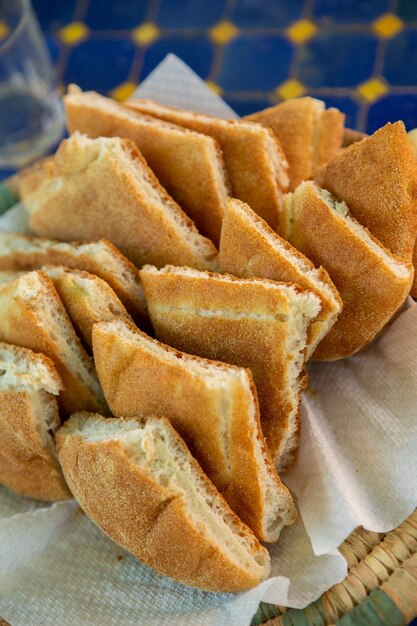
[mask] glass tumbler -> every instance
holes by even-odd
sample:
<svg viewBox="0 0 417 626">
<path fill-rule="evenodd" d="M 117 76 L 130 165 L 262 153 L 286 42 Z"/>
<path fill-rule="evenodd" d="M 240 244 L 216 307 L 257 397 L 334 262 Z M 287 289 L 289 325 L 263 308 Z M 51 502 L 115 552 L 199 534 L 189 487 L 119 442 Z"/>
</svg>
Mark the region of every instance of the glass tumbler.
<svg viewBox="0 0 417 626">
<path fill-rule="evenodd" d="M 44 38 L 30 4 L 30 0 L 0 0 L 0 168 L 7 169 L 22 167 L 48 151 L 62 137 L 65 125 L 62 101 L 55 89 L 53 69 Z"/>
</svg>

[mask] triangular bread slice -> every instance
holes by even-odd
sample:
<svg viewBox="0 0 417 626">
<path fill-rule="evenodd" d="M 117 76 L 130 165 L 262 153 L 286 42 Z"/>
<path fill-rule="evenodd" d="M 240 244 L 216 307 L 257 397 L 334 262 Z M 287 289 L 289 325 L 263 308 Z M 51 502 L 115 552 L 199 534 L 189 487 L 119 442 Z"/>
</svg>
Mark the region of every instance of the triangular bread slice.
<svg viewBox="0 0 417 626">
<path fill-rule="evenodd" d="M 275 229 L 277 227 L 282 206 L 282 195 L 288 187 L 287 163 L 279 142 L 271 130 L 250 122 L 240 121 L 231 121 L 164 106 L 150 100 L 130 100 L 126 105 L 132 110 L 206 134 L 214 138 L 219 144 L 222 150 L 232 189 L 233 196 L 246 202 Z"/>
<path fill-rule="evenodd" d="M 342 302 L 338 292 L 326 271 L 321 267 L 316 269 L 312 262 L 271 229 L 247 204 L 235 199 L 229 199 L 223 222 L 219 256 L 219 271 L 245 278 L 257 277 L 278 281 L 292 282 L 315 293 L 321 300 L 321 311 L 309 328 L 307 356 L 309 358 L 317 346 L 336 321 L 342 307 Z"/>
<path fill-rule="evenodd" d="M 79 133 L 75 133 L 62 142 L 52 162 L 48 162 L 42 169 L 23 176 L 20 185 L 22 200 L 29 213 L 29 227 L 38 235 L 66 241 L 71 240 L 88 241 L 105 237 L 120 249 L 137 266 L 150 262 L 157 265 L 178 261 L 199 268 L 214 268 L 217 252 L 211 241 L 200 235 L 193 223 L 163 188 L 132 141 L 118 138 L 101 138 L 91 139 Z"/>
<path fill-rule="evenodd" d="M 146 304 L 138 270 L 115 246 L 105 239 L 85 243 L 77 242 L 61 242 L 45 239 L 25 236 L 18 233 L 0 233 L 0 270 L 29 270 L 38 269 L 45 265 L 62 265 L 69 268 L 86 271 L 99 277 L 108 283 L 138 324 L 147 326 L 148 320 Z"/>
<path fill-rule="evenodd" d="M 93 92 L 83 92 L 74 86 L 70 86 L 68 95 L 64 97 L 69 132 L 81 131 L 91 137 L 116 136 L 131 139 L 140 150 L 149 165 L 167 191 L 195 223 L 200 232 L 209 238 L 217 245 L 219 241 L 223 211 L 230 191 L 222 155 L 219 145 L 212 137 L 132 111 L 115 101 Z"/>
<path fill-rule="evenodd" d="M 57 434 L 58 455 L 67 481 L 74 496 L 86 513 L 110 538 L 147 565 L 178 581 L 207 591 L 228 592 L 242 591 L 255 586 L 267 577 L 269 572 L 269 556 L 267 550 L 261 546 L 254 535 L 232 511 L 193 458 L 182 439 L 167 420 L 161 417 L 151 417 L 144 419 L 111 419 L 84 413 L 73 414 Z"/>
<path fill-rule="evenodd" d="M 54 448 L 53 433 L 60 427 L 60 421 L 56 397 L 62 389 L 62 382 L 51 360 L 42 354 L 36 354 L 30 350 L 16 346 L 0 343 L 0 436 L 1 440 L 0 455 L 0 484 L 23 496 L 41 500 L 50 501 L 70 499 L 71 495 L 66 485 Z"/>
<path fill-rule="evenodd" d="M 40 269 L 51 279 L 64 306 L 75 328 L 87 346 L 92 347 L 92 332 L 94 324 L 104 321 L 110 321 L 119 317 L 131 319 L 124 306 L 115 293 L 105 281 L 96 276 L 80 270 L 73 270 L 60 266 L 44 266 Z"/>
<path fill-rule="evenodd" d="M 171 348 L 149 337 L 126 320 L 118 319 L 112 322 L 96 324 L 93 333 L 94 359 L 100 381 L 112 414 L 116 417 L 127 417 L 155 415 L 166 416 L 177 431 L 182 436 L 200 465 L 234 511 L 254 532 L 259 539 L 272 543 L 277 540 L 283 527 L 294 522 L 296 513 L 290 493 L 280 480 L 275 470 L 261 431 L 257 395 L 252 376 L 249 370 L 189 355 Z"/>
<path fill-rule="evenodd" d="M 61 410 L 65 416 L 77 410 L 95 410 L 106 411 L 106 404 L 95 371 L 92 361 L 83 348 L 77 336 L 65 310 L 51 281 L 46 275 L 38 271 L 33 271 L 0 286 L 0 340 L 9 343 L 28 348 L 46 355 L 52 360 L 63 382 L 64 388 L 59 396 L 58 401 Z"/>
<path fill-rule="evenodd" d="M 338 289 L 343 302 L 343 309 L 336 323 L 319 345 L 314 355 L 314 359 L 325 360 L 339 359 L 354 354 L 372 341 L 401 306 L 406 298 L 413 280 L 413 266 L 409 263 L 404 263 L 381 245 L 368 231 L 349 215 L 348 206 L 343 202 L 339 202 L 327 191 L 320 189 L 312 182 L 304 182 L 293 193 L 286 196 L 283 216 L 286 220 L 286 238 L 317 265 L 323 265 Z"/>
<path fill-rule="evenodd" d="M 301 98 L 291 99 L 245 117 L 244 119 L 262 124 L 272 130 L 279 140 L 289 164 L 289 190 L 293 190 L 299 183 L 314 176 L 320 166 L 327 163 L 342 145 L 345 115 L 337 109 L 333 108 L 325 109 L 325 103 L 320 100 L 309 97 Z"/>
<path fill-rule="evenodd" d="M 392 124 L 388 124 L 371 135 L 341 151 L 316 175 L 317 185 L 328 190 L 340 201 L 346 202 L 352 215 L 364 226 L 391 252 L 407 261 L 411 261 L 417 232 L 417 162 L 402 121 Z"/>
<path fill-rule="evenodd" d="M 306 355 L 308 328 L 320 311 L 320 299 L 314 294 L 290 283 L 279 283 L 258 279 L 238 279 L 231 276 L 196 271 L 191 269 L 168 266 L 160 270 L 147 266 L 140 271 L 151 319 L 157 338 L 171 346 L 188 353 L 248 368 L 252 371 L 259 397 L 262 429 L 272 457 L 276 462 L 279 471 L 287 467 L 295 457 L 299 441 L 299 422 L 300 396 L 306 382 L 304 367 Z"/>
<path fill-rule="evenodd" d="M 120 300 L 106 282 L 95 275 L 79 270 L 74 270 L 61 266 L 43 266 L 39 269 L 51 279 L 62 303 L 77 333 L 82 340 L 85 346 L 92 347 L 92 330 L 94 324 L 104 321 L 110 321 L 120 316 L 132 320 Z M 27 272 L 0 271 L 0 285 L 13 280 Z"/>
</svg>

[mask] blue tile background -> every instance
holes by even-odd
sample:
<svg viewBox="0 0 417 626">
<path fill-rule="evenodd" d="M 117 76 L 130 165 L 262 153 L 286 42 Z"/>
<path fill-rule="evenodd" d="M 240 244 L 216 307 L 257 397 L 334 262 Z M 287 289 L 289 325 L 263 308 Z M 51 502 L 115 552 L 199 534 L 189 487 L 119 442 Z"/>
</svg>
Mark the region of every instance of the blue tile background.
<svg viewBox="0 0 417 626">
<path fill-rule="evenodd" d="M 219 21 L 222 17 L 224 9 L 224 0 L 194 0 L 190 3 L 189 0 L 161 0 L 156 15 L 156 21 L 161 29 L 194 28 L 209 28 Z"/>
<path fill-rule="evenodd" d="M 237 0 L 232 16 L 232 22 L 241 28 L 263 28 L 267 29 L 272 28 L 285 28 L 302 16 L 303 9 L 305 4 L 304 0 L 282 0 L 278 1 L 264 0 Z"/>
<path fill-rule="evenodd" d="M 392 85 L 399 86 L 414 86 L 417 82 L 417 28 L 407 28 L 388 42 L 384 58 L 383 75 Z"/>
<path fill-rule="evenodd" d="M 369 108 L 366 132 L 372 133 L 388 121 L 392 122 L 398 119 L 402 119 L 409 128 L 415 127 L 417 116 L 417 94 L 391 94 L 382 98 Z"/>
<path fill-rule="evenodd" d="M 357 128 L 358 124 L 358 120 L 360 107 L 359 103 L 355 99 L 348 96 L 338 95 L 323 95 L 321 98 L 326 104 L 327 107 L 335 107 L 343 111 L 344 111 L 346 117 L 345 122 L 345 126 L 352 128 Z"/>
<path fill-rule="evenodd" d="M 213 47 L 211 43 L 204 32 L 197 38 L 193 37 L 192 34 L 176 35 L 171 35 L 168 33 L 150 45 L 144 52 L 144 56 L 141 78 L 145 78 L 166 55 L 171 51 L 181 58 L 196 72 L 204 79 L 208 78 L 212 64 L 213 56 Z"/>
<path fill-rule="evenodd" d="M 64 80 L 66 84 L 74 82 L 84 89 L 92 89 L 104 93 L 112 89 L 116 84 L 120 84 L 128 78 L 135 54 L 135 45 L 130 39 L 117 37 L 108 38 L 96 34 L 94 38 L 90 38 L 76 46 L 74 46 L 70 52 L 64 75 Z"/>
<path fill-rule="evenodd" d="M 227 92 L 240 91 L 244 92 L 249 90 L 258 91 L 265 91 L 272 90 L 289 77 L 289 69 L 293 54 L 293 49 L 289 41 L 281 35 L 265 35 L 261 37 L 243 32 L 224 48 L 222 63 L 216 82 Z"/>
<path fill-rule="evenodd" d="M 68 23 L 72 21 L 75 11 L 77 3 L 77 0 L 64 0 L 60 1 L 42 0 L 37 0 L 32 3 L 35 9 L 39 21 L 43 29 L 47 31 L 56 30 Z"/>
<path fill-rule="evenodd" d="M 146 17 L 147 5 L 147 1 L 135 0 L 120 0 L 112 2 L 104 2 L 101 0 L 90 0 L 86 9 L 84 7 L 86 25 L 93 30 L 100 30 L 111 31 L 123 29 L 131 29 L 143 21 Z M 66 4 L 68 0 L 61 0 L 61 4 Z M 55 4 L 60 4 L 60 1 Z"/>
<path fill-rule="evenodd" d="M 399 0 L 397 8 L 398 14 L 403 20 L 413 21 L 417 21 L 417 2 L 414 0 Z"/>
<path fill-rule="evenodd" d="M 359 32 L 353 37 L 351 33 L 345 32 L 335 32 L 327 28 L 322 30 L 309 42 L 300 49 L 299 67 L 298 72 L 301 82 L 310 88 L 331 87 L 355 87 L 372 76 L 378 42 L 377 38 L 371 34 Z"/>
<path fill-rule="evenodd" d="M 318 20 L 351 24 L 356 23 L 366 23 L 372 21 L 380 15 L 388 11 L 390 2 L 386 0 L 316 0 L 314 4 L 313 17 Z"/>
<path fill-rule="evenodd" d="M 342 109 L 347 117 L 347 125 L 369 132 L 389 120 L 403 118 L 408 128 L 417 127 L 417 0 L 59 0 L 33 0 L 34 8 L 46 33 L 61 88 L 71 81 L 109 95 L 126 83 L 131 86 L 143 80 L 168 51 L 180 56 L 203 78 L 210 81 L 239 114 L 247 114 L 280 101 L 287 81 L 298 87 L 298 94 L 312 95 Z M 78 42 L 66 43 L 60 29 L 78 21 L 87 27 L 86 38 Z M 398 27 L 384 37 L 376 32 L 374 22 L 386 14 L 391 15 L 391 21 L 399 18 Z M 305 37 L 293 38 L 289 35 L 294 27 L 300 27 L 300 21 L 307 21 L 311 30 Z M 372 94 L 361 88 L 370 80 L 377 85 Z M 135 29 L 149 25 L 144 37 L 135 38 Z M 228 27 L 218 35 L 218 25 L 227 22 Z M 128 94 L 123 88 L 119 93 Z"/>
</svg>

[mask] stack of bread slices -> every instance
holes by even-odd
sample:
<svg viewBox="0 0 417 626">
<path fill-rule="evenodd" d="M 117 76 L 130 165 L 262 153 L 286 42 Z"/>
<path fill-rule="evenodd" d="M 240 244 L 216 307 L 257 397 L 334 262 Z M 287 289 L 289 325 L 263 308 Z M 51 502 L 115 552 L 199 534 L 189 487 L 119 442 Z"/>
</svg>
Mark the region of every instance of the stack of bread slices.
<svg viewBox="0 0 417 626">
<path fill-rule="evenodd" d="M 0 483 L 19 494 L 48 501 L 75 498 L 88 516 L 111 538 L 144 563 L 180 582 L 211 591 L 240 591 L 255 586 L 269 575 L 269 554 L 264 544 L 277 541 L 283 528 L 295 522 L 296 510 L 290 492 L 278 476 L 296 462 L 301 430 L 301 395 L 307 384 L 306 361 L 342 359 L 369 346 L 400 309 L 413 286 L 417 216 L 417 161 L 402 123 L 389 124 L 370 137 L 348 138 L 341 113 L 312 98 L 293 99 L 239 121 L 229 121 L 140 100 L 122 104 L 72 86 L 65 100 L 70 135 L 51 158 L 19 174 L 19 189 L 33 235 L 0 233 L 0 428 L 3 444 L 0 455 Z"/>
</svg>

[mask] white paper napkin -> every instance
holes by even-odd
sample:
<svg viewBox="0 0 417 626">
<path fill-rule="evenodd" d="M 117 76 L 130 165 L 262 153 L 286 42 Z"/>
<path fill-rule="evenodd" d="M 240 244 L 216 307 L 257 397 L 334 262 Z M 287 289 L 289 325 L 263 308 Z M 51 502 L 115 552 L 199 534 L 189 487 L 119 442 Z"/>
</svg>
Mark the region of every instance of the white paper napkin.
<svg viewBox="0 0 417 626">
<path fill-rule="evenodd" d="M 341 362 L 310 365 L 310 387 L 304 402 L 302 435 L 298 461 L 285 479 L 297 497 L 301 515 L 293 527 L 285 529 L 279 541 L 271 550 L 272 567 L 271 578 L 255 589 L 243 594 L 213 594 L 197 591 L 169 580 L 137 562 L 105 536 L 70 502 L 49 507 L 0 491 L 0 614 L 14 626 L 81 626 L 134 626 L 161 625 L 210 626 L 231 625 L 248 626 L 261 600 L 302 609 L 346 576 L 346 563 L 336 548 L 358 524 L 372 530 L 387 531 L 401 523 L 417 505 L 417 306 L 410 302 L 408 310 L 404 311 L 379 340 L 363 353 Z M 136 91 L 138 96 L 159 99 L 164 103 L 229 117 L 231 111 L 184 63 L 170 55 Z M 0 228 L 14 229 L 12 213 L 0 218 Z M 16 230 L 21 229 L 22 221 L 16 221 Z M 15 215 L 22 220 L 20 208 Z"/>
<path fill-rule="evenodd" d="M 186 65 L 183 61 L 173 54 L 168 54 L 165 58 L 132 94 L 132 98 L 142 98 L 156 100 L 162 104 L 175 107 L 230 119 L 235 119 L 239 117 L 218 95 L 208 88 L 205 82 Z"/>
<path fill-rule="evenodd" d="M 287 482 L 297 495 L 299 506 L 316 554 L 322 554 L 340 544 L 359 524 L 372 531 L 385 532 L 397 526 L 415 510 L 417 503 L 417 305 L 410 300 L 409 307 L 374 345 L 358 355 L 332 364 L 311 364 L 310 369 L 310 391 L 305 395 L 301 453 L 297 463 L 286 478 Z"/>
<path fill-rule="evenodd" d="M 0 515 L 5 508 L 8 516 L 0 520 L 0 615 L 14 626 L 76 626 L 210 626 L 231 625 L 248 626 L 261 600 L 280 601 L 301 607 L 309 603 L 335 582 L 343 579 L 346 574 L 346 563 L 337 551 L 319 557 L 315 556 L 301 520 L 295 525 L 285 531 L 281 541 L 273 550 L 273 577 L 249 592 L 238 594 L 217 594 L 204 592 L 176 583 L 141 564 L 105 536 L 80 510 L 74 502 L 60 503 L 47 508 L 38 508 L 28 500 L 14 496 L 5 490 L 0 490 Z M 296 581 L 295 586 L 288 583 L 291 576 Z M 10 515 L 13 505 L 19 513 Z M 31 510 L 26 513 L 21 512 L 25 505 Z"/>
</svg>

